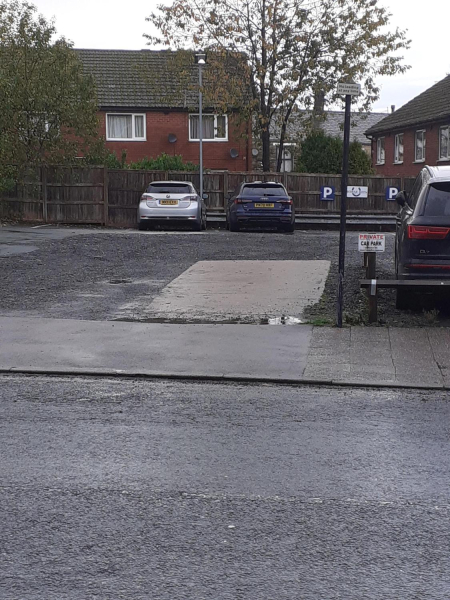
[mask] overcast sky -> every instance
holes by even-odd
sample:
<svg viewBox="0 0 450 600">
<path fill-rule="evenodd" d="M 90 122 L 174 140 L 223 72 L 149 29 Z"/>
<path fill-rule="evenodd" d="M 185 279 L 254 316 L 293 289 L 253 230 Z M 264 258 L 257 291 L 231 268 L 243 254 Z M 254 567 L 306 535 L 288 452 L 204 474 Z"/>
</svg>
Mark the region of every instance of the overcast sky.
<svg viewBox="0 0 450 600">
<path fill-rule="evenodd" d="M 397 26 L 408 29 L 408 36 L 412 41 L 410 50 L 405 53 L 405 63 L 410 65 L 411 69 L 404 75 L 391 78 L 380 78 L 379 82 L 382 87 L 380 99 L 371 110 L 385 111 L 392 105 L 399 107 L 450 73 L 449 32 L 450 4 L 449 0 L 429 0 L 423 5 L 413 0 L 381 0 L 380 4 L 387 6 L 392 14 L 392 30 Z M 110 0 L 106 2 L 98 0 L 31 0 L 42 14 L 48 19 L 54 18 L 58 33 L 73 41 L 77 48 L 134 49 L 148 48 L 143 34 L 150 31 L 149 26 L 145 19 L 155 8 L 159 1 L 153 0 Z"/>
</svg>

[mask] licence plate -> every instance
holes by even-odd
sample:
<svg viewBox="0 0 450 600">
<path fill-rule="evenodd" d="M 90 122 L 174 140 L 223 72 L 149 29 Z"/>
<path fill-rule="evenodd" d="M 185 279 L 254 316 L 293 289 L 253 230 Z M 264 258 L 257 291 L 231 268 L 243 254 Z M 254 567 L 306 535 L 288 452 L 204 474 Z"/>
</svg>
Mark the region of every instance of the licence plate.
<svg viewBox="0 0 450 600">
<path fill-rule="evenodd" d="M 254 206 L 256 208 L 274 208 L 274 203 L 255 203 Z"/>
<path fill-rule="evenodd" d="M 172 206 L 178 205 L 178 201 L 176 200 L 161 200 L 160 203 L 162 205 L 174 205 Z"/>
</svg>

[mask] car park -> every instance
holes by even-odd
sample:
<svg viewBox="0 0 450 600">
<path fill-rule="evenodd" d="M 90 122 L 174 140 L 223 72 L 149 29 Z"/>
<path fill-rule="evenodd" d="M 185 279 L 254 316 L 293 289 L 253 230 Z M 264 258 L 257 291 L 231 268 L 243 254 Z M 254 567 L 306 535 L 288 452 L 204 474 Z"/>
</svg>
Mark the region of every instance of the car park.
<svg viewBox="0 0 450 600">
<path fill-rule="evenodd" d="M 400 208 L 396 221 L 395 262 L 396 278 L 400 280 L 423 280 L 450 279 L 450 166 L 433 167 L 425 166 L 421 171 L 416 179 L 410 192 L 400 191 L 396 198 Z M 406 308 L 410 304 L 411 296 L 411 290 L 400 286 L 397 290 L 397 308 Z"/>
<path fill-rule="evenodd" d="M 191 182 L 183 181 L 157 181 L 150 183 L 141 197 L 138 209 L 138 223 L 139 229 L 146 229 L 155 224 L 163 224 L 169 222 L 189 223 L 195 231 L 206 230 L 206 206 L 204 201 L 207 195 L 201 198 Z"/>
<path fill-rule="evenodd" d="M 227 228 L 231 231 L 238 231 L 245 226 L 275 227 L 289 233 L 293 233 L 295 226 L 295 212 L 292 200 L 282 183 L 257 181 L 255 182 L 244 182 L 229 196 L 226 207 Z"/>
</svg>

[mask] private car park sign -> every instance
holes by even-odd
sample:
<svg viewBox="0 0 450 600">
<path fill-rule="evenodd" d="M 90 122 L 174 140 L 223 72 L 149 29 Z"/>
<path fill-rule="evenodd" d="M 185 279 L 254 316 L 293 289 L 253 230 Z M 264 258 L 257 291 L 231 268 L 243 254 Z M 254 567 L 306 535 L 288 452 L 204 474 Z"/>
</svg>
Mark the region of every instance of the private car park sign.
<svg viewBox="0 0 450 600">
<path fill-rule="evenodd" d="M 360 233 L 358 240 L 358 248 L 359 252 L 385 252 L 385 234 Z"/>
</svg>

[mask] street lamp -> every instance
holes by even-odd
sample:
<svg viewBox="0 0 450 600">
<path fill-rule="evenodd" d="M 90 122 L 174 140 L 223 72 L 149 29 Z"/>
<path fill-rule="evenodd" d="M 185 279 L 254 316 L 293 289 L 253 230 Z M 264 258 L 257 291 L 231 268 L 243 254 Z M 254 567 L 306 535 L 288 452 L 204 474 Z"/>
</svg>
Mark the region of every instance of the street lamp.
<svg viewBox="0 0 450 600">
<path fill-rule="evenodd" d="M 195 61 L 198 66 L 199 72 L 199 163 L 200 191 L 200 197 L 203 198 L 203 119 L 202 114 L 203 110 L 202 101 L 202 74 L 203 68 L 206 63 L 206 54 L 202 52 L 195 53 Z"/>
</svg>

